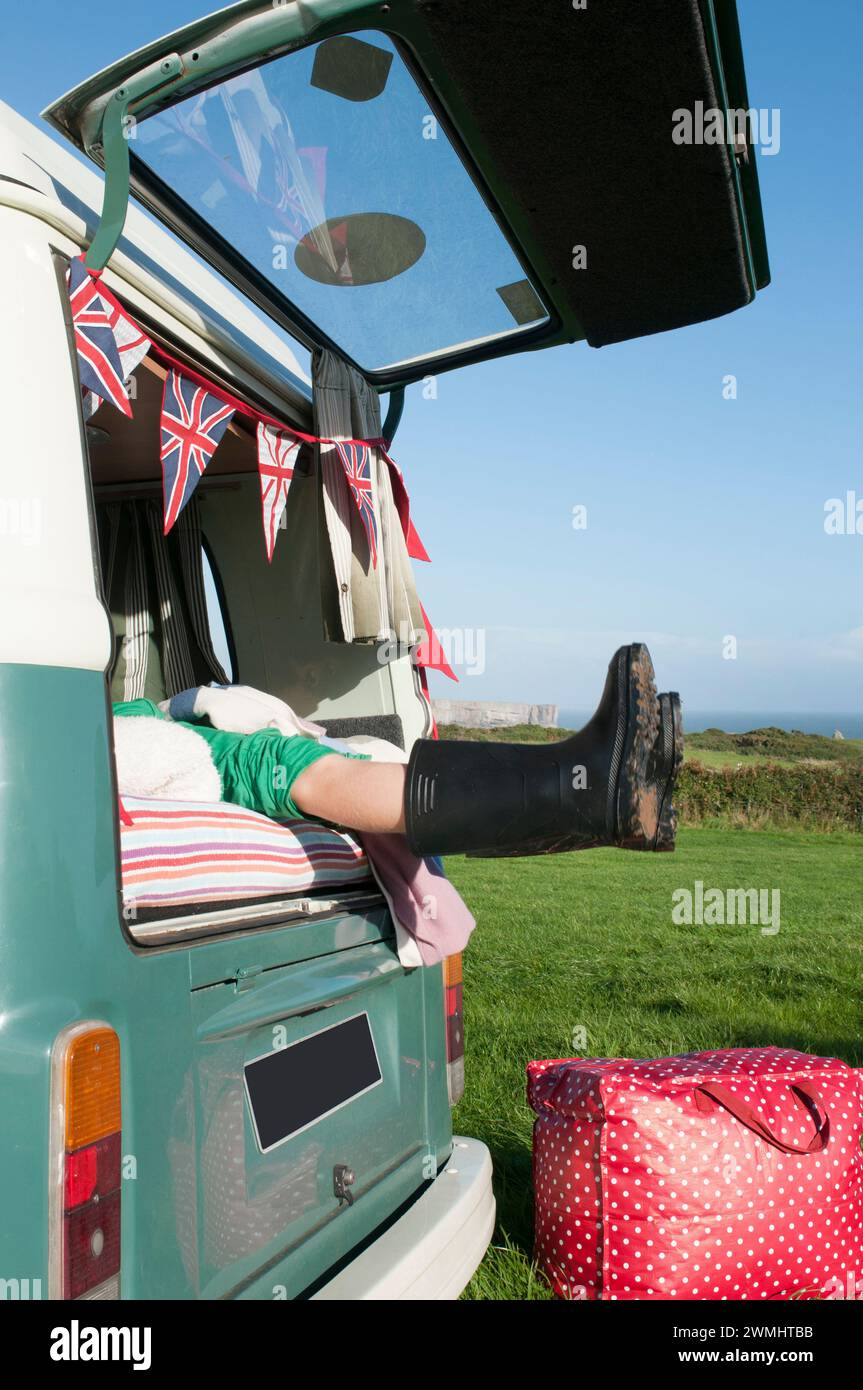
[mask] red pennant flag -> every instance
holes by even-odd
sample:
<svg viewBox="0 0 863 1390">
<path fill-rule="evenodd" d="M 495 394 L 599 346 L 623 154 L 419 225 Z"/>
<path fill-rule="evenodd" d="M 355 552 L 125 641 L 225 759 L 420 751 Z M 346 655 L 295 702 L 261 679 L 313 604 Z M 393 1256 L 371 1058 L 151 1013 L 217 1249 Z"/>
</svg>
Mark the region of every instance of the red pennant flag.
<svg viewBox="0 0 863 1390">
<path fill-rule="evenodd" d="M 370 441 L 378 448 L 389 469 L 394 501 L 399 517 L 406 543 L 407 552 L 410 558 L 430 563 L 430 558 L 417 532 L 410 515 L 410 503 L 402 471 L 385 449 L 385 440 Z"/>
<path fill-rule="evenodd" d="M 458 679 L 448 662 L 442 646 L 421 603 L 421 612 L 427 635 L 426 641 L 422 643 L 416 648 L 415 661 L 417 666 L 427 669 L 437 670 L 458 684 Z"/>
<path fill-rule="evenodd" d="M 406 535 L 407 553 L 411 558 L 430 563 L 430 558 L 414 526 L 413 522 L 409 517 L 408 530 Z"/>
<path fill-rule="evenodd" d="M 279 526 L 285 507 L 298 451 L 302 441 L 291 434 L 260 421 L 257 430 L 258 462 L 261 490 L 263 524 L 268 562 L 272 561 Z"/>
</svg>

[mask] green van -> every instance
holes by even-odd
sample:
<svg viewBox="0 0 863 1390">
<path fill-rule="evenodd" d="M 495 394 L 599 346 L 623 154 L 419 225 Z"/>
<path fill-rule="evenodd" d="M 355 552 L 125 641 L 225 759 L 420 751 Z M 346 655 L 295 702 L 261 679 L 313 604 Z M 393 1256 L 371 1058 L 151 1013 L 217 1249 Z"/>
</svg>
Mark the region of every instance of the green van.
<svg viewBox="0 0 863 1390">
<path fill-rule="evenodd" d="M 372 574 L 327 492 L 326 456 L 314 436 L 394 437 L 407 386 L 472 362 L 583 339 L 594 348 L 692 324 L 746 306 L 769 278 L 735 0 L 544 0 L 540 7 L 509 0 L 245 0 L 120 60 L 59 100 L 44 115 L 102 174 L 0 104 L 0 226 L 7 276 L 0 364 L 6 434 L 0 465 L 0 1114 L 0 1287 L 7 1299 L 455 1299 L 482 1259 L 494 1226 L 491 1160 L 483 1143 L 452 1135 L 451 1110 L 464 1086 L 460 958 L 431 966 L 404 964 L 388 902 L 357 849 L 333 831 L 324 870 L 311 849 L 296 861 L 297 884 L 260 892 L 237 871 L 221 895 L 134 892 L 129 819 L 116 794 L 110 702 L 132 693 L 162 700 L 183 688 L 180 675 L 245 684 L 279 697 L 337 737 L 382 736 L 406 749 L 431 729 L 430 707 L 411 641 L 389 640 L 404 620 L 417 636 L 415 591 L 395 540 Z M 215 385 L 248 410 L 306 435 L 271 564 L 264 550 L 255 433 L 239 409 L 174 537 L 161 536 L 160 399 L 168 362 Z M 88 400 L 79 383 L 66 284 L 70 261 L 82 255 L 154 346 L 128 380 L 132 415 Z M 719 112 L 723 137 L 680 142 L 675 111 Z"/>
</svg>

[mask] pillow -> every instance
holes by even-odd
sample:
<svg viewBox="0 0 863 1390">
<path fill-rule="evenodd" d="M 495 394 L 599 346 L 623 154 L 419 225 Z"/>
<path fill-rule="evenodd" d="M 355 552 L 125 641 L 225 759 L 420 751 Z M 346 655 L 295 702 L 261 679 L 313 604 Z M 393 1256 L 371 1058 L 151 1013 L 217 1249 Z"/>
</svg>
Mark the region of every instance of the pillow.
<svg viewBox="0 0 863 1390">
<path fill-rule="evenodd" d="M 279 824 L 262 815 L 227 803 L 174 802 L 124 796 L 120 829 L 123 899 L 128 907 L 146 907 L 294 895 L 314 889 L 342 887 L 367 882 L 371 873 L 364 851 L 354 839 L 327 826 L 299 820 Z"/>
</svg>

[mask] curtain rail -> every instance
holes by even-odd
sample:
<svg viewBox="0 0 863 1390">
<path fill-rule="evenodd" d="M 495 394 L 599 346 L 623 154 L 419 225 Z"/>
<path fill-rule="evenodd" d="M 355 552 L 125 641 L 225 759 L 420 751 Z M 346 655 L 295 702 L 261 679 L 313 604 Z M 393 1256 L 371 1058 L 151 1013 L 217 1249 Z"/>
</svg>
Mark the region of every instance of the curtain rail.
<svg viewBox="0 0 863 1390">
<path fill-rule="evenodd" d="M 108 497 L 122 500 L 149 496 L 161 498 L 163 494 L 162 482 L 146 482 L 138 483 L 94 484 L 94 494 L 97 500 L 101 497 Z M 210 489 L 219 488 L 238 489 L 241 483 L 247 479 L 257 475 L 250 471 L 245 473 L 227 474 L 208 479 L 202 478 L 196 489 L 196 494 L 203 488 Z"/>
</svg>

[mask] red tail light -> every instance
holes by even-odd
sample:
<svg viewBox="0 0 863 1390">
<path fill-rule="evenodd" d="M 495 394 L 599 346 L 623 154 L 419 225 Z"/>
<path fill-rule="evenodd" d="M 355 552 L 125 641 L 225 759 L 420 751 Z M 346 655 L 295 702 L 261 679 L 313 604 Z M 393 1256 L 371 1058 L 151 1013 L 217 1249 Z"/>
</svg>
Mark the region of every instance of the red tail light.
<svg viewBox="0 0 863 1390">
<path fill-rule="evenodd" d="M 52 1157 L 55 1183 L 51 1228 L 51 1296 L 60 1299 L 110 1299 L 119 1297 L 121 1176 L 120 1082 L 120 1042 L 114 1030 L 102 1023 L 77 1024 L 58 1035 L 52 1057 Z"/>
<path fill-rule="evenodd" d="M 458 954 L 447 958 L 443 964 L 445 999 L 447 1074 L 449 1101 L 454 1106 L 464 1093 L 465 1082 L 464 1065 L 463 982 L 462 956 Z"/>
<path fill-rule="evenodd" d="M 64 1209 L 70 1211 L 97 1197 L 101 1200 L 120 1187 L 120 1134 L 116 1133 L 103 1140 L 67 1154 L 65 1166 L 65 1180 Z"/>
</svg>

